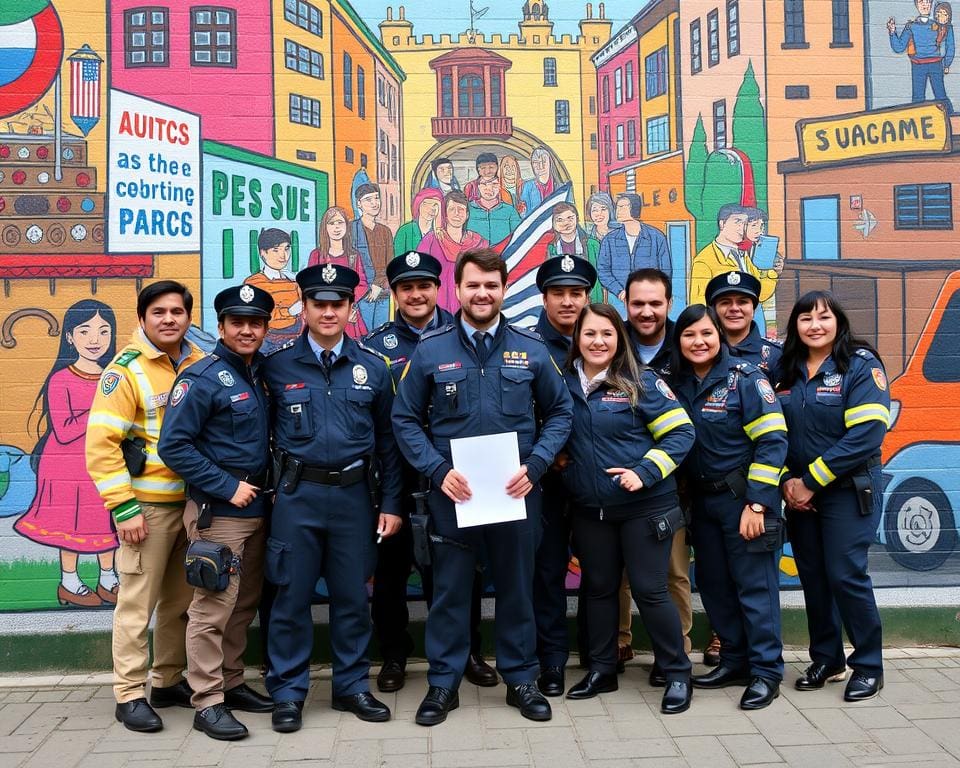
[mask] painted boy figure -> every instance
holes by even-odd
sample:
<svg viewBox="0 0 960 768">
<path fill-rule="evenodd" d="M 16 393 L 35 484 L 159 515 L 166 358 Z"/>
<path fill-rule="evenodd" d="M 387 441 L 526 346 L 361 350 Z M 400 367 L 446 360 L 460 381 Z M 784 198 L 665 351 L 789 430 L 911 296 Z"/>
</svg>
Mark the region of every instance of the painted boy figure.
<svg viewBox="0 0 960 768">
<path fill-rule="evenodd" d="M 261 271 L 246 278 L 245 283 L 267 291 L 274 300 L 274 308 L 270 319 L 269 330 L 263 344 L 263 351 L 268 352 L 297 337 L 302 329 L 300 314 L 303 306 L 293 274 L 286 269 L 291 257 L 291 239 L 289 233 L 276 228 L 262 229 L 258 237 L 258 249 L 262 267 Z"/>
<path fill-rule="evenodd" d="M 934 99 L 946 102 L 949 114 L 953 109 L 945 90 L 944 75 L 949 69 L 955 54 L 953 36 L 941 35 L 941 25 L 931 13 L 933 9 L 933 0 L 914 0 L 919 16 L 906 23 L 901 31 L 897 32 L 895 18 L 888 18 L 887 25 L 891 48 L 894 53 L 907 53 L 911 63 L 912 103 L 923 102 L 926 98 L 926 85 L 929 80 L 933 93 Z"/>
</svg>

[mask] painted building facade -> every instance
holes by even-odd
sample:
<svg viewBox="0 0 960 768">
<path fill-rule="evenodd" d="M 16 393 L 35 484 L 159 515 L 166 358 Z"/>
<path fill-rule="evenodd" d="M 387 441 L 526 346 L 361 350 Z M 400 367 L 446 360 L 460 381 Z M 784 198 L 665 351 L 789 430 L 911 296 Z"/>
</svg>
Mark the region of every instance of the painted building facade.
<svg viewBox="0 0 960 768">
<path fill-rule="evenodd" d="M 78 459 L 86 413 L 80 398 L 69 413 L 49 405 L 50 391 L 84 391 L 83 368 L 94 377 L 108 348 L 77 349 L 67 342 L 78 312 L 95 312 L 119 345 L 135 326 L 135 293 L 145 282 L 166 277 L 184 281 L 198 297 L 191 337 L 209 347 L 213 342 L 212 296 L 226 284 L 258 280 L 287 295 L 317 245 L 322 218 L 334 204 L 355 219 L 358 186 L 376 184 L 382 203 L 374 221 L 395 237 L 394 249 L 437 246 L 451 264 L 463 233 L 429 211 L 444 207 L 451 189 L 468 194 L 493 154 L 500 197 L 488 201 L 489 241 L 506 258 L 511 279 L 504 311 L 515 322 L 535 319 L 541 302 L 530 277 L 554 246 L 553 205 L 572 202 L 585 238 L 591 225 L 585 201 L 597 190 L 640 194 L 645 222 L 665 233 L 671 253 L 678 306 L 689 297 L 691 264 L 717 234 L 716 212 L 727 202 L 762 212 L 768 220 L 763 241 L 742 246 L 761 268 L 778 272 L 778 290 L 762 309 L 766 333 L 781 336 L 793 299 L 811 287 L 831 287 L 850 309 L 857 331 L 877 345 L 887 364 L 897 417 L 884 447 L 884 512 L 872 556 L 877 587 L 955 583 L 960 479 L 960 436 L 956 428 L 960 246 L 960 82 L 945 74 L 946 101 L 913 92 L 914 65 L 889 42 L 917 13 L 911 0 L 649 0 L 640 4 L 503 3 L 487 16 L 458 7 L 390 7 L 375 0 L 223 0 L 203 6 L 124 0 L 28 0 L 0 7 L 0 36 L 16 43 L 0 50 L 0 557 L 0 611 L 64 610 L 62 625 L 70 623 L 71 600 L 57 598 L 63 573 L 75 568 L 92 590 L 99 570 L 113 567 L 110 541 L 95 546 L 49 524 L 49 494 L 62 487 L 85 489 L 83 469 L 48 474 L 44 456 Z M 281 228 L 291 239 L 291 260 L 270 272 L 256 245 L 265 227 Z M 390 307 L 371 293 L 357 298 L 365 318 L 385 318 Z M 394 256 L 389 247 L 356 262 L 372 280 L 376 263 Z M 278 337 L 299 331 L 293 311 L 273 319 Z M 103 514 L 96 504 L 76 501 L 75 520 Z M 787 551 L 782 564 L 785 588 L 797 584 Z"/>
</svg>

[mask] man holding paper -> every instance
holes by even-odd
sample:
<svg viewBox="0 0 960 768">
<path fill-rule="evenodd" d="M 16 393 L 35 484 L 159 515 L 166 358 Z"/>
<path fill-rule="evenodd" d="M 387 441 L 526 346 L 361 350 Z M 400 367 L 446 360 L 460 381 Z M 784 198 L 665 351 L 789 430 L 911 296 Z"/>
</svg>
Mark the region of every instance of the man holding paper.
<svg viewBox="0 0 960 768">
<path fill-rule="evenodd" d="M 403 455 L 420 472 L 433 480 L 429 506 L 438 542 L 434 548 L 434 601 L 427 620 L 425 644 L 430 667 L 428 676 L 430 687 L 415 717 L 420 725 L 438 725 L 459 703 L 457 691 L 469 651 L 470 598 L 475 564 L 482 555 L 489 562 L 497 594 L 496 634 L 497 668 L 507 684 L 507 702 L 531 720 L 550 720 L 552 708 L 537 687 L 536 629 L 532 597 L 533 571 L 540 526 L 540 480 L 569 435 L 572 418 L 572 399 L 545 345 L 535 333 L 509 325 L 500 313 L 505 291 L 507 264 L 492 250 L 482 249 L 463 253 L 455 266 L 456 291 L 461 307 L 453 325 L 425 334 L 403 373 L 393 409 L 394 432 Z M 497 507 L 489 511 L 473 493 L 491 494 L 496 490 L 482 480 L 484 462 L 455 465 L 451 441 L 491 435 L 491 441 L 516 442 L 520 470 L 501 478 L 503 497 L 526 501 L 523 519 L 466 525 L 457 516 L 504 519 Z"/>
</svg>

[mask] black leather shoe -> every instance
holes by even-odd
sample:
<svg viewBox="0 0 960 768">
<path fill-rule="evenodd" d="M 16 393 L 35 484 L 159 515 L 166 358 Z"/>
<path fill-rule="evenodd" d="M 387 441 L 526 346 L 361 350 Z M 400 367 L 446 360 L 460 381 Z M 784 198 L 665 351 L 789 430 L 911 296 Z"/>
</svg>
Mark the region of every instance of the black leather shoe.
<svg viewBox="0 0 960 768">
<path fill-rule="evenodd" d="M 854 672 L 846 687 L 844 695 L 844 700 L 848 702 L 858 702 L 867 700 L 873 698 L 878 695 L 884 684 L 883 676 L 870 676 L 864 673 L 858 672 Z"/>
<path fill-rule="evenodd" d="M 467 680 L 475 685 L 482 687 L 492 687 L 497 685 L 499 681 L 496 671 L 489 665 L 488 665 L 480 654 L 470 654 L 464 671 L 464 676 Z"/>
<path fill-rule="evenodd" d="M 204 732 L 213 739 L 225 741 L 233 741 L 245 738 L 248 734 L 247 728 L 234 717 L 224 704 L 217 704 L 206 708 L 195 713 L 193 727 L 196 730 Z"/>
<path fill-rule="evenodd" d="M 405 663 L 394 660 L 385 660 L 377 676 L 376 681 L 378 690 L 385 693 L 394 692 L 402 689 L 405 683 Z"/>
<path fill-rule="evenodd" d="M 353 695 L 334 697 L 332 703 L 333 710 L 353 712 L 360 720 L 370 722 L 384 722 L 389 721 L 391 714 L 389 707 L 377 699 L 369 692 L 362 692 Z"/>
<path fill-rule="evenodd" d="M 843 681 L 846 677 L 846 667 L 830 669 L 825 665 L 820 663 L 815 662 L 808 666 L 804 673 L 795 683 L 795 689 L 802 691 L 815 690 L 822 689 L 827 682 L 838 682 Z"/>
<path fill-rule="evenodd" d="M 300 730 L 302 723 L 302 716 L 303 702 L 299 701 L 276 702 L 273 711 L 271 721 L 273 730 L 282 733 L 288 733 Z"/>
<path fill-rule="evenodd" d="M 653 687 L 665 687 L 667 681 L 664 673 L 655 663 L 651 669 L 649 676 L 649 684 Z"/>
<path fill-rule="evenodd" d="M 749 684 L 751 679 L 748 671 L 728 668 L 721 665 L 706 674 L 694 676 L 690 679 L 694 688 L 714 689 L 732 686 L 745 686 Z"/>
<path fill-rule="evenodd" d="M 274 701 L 268 696 L 261 694 L 244 683 L 224 692 L 224 703 L 228 709 L 253 713 L 263 713 L 272 712 L 274 708 Z"/>
<path fill-rule="evenodd" d="M 431 685 L 420 705 L 415 717 L 415 723 L 424 726 L 433 726 L 445 721 L 449 712 L 459 707 L 459 698 L 456 690 Z"/>
<path fill-rule="evenodd" d="M 566 695 L 567 699 L 575 700 L 592 698 L 601 693 L 606 693 L 618 690 L 618 682 L 616 674 L 606 674 L 598 672 L 589 672 L 582 680 L 570 688 Z"/>
<path fill-rule="evenodd" d="M 755 676 L 750 682 L 743 694 L 740 701 L 740 708 L 744 710 L 755 710 L 764 708 L 770 705 L 775 698 L 779 697 L 779 683 Z"/>
<path fill-rule="evenodd" d="M 692 688 L 689 682 L 685 681 L 674 681 L 667 684 L 661 702 L 661 712 L 665 714 L 676 714 L 686 711 L 690 706 L 692 695 Z"/>
<path fill-rule="evenodd" d="M 153 687 L 150 696 L 150 705 L 156 709 L 176 706 L 187 708 L 193 708 L 191 702 L 191 698 L 193 691 L 186 680 L 182 680 L 173 686 L 165 687 Z"/>
<path fill-rule="evenodd" d="M 565 688 L 565 680 L 564 669 L 558 666 L 544 667 L 537 681 L 537 685 L 542 694 L 549 697 L 557 697 L 563 695 Z"/>
<path fill-rule="evenodd" d="M 711 637 L 704 649 L 703 654 L 703 664 L 706 666 L 715 667 L 720 664 L 720 657 L 721 643 L 719 638 L 715 632 L 711 632 Z"/>
<path fill-rule="evenodd" d="M 536 721 L 549 721 L 552 717 L 552 710 L 549 703 L 537 687 L 536 683 L 530 682 L 507 686 L 506 703 L 510 706 L 519 708 L 522 716 L 528 719 Z"/>
<path fill-rule="evenodd" d="M 122 723 L 127 729 L 137 732 L 156 732 L 162 730 L 163 724 L 161 719 L 150 705 L 145 698 L 139 698 L 129 702 L 116 704 L 115 716 L 117 721 Z"/>
</svg>

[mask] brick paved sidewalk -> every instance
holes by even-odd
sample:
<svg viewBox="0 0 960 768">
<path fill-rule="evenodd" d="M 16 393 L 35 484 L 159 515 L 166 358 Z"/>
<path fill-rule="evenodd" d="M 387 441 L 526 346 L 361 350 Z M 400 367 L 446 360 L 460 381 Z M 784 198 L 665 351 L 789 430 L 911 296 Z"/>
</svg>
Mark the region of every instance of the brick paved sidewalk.
<svg viewBox="0 0 960 768">
<path fill-rule="evenodd" d="M 741 688 L 696 692 L 689 712 L 664 718 L 659 712 L 660 691 L 647 685 L 649 655 L 630 664 L 617 692 L 579 703 L 553 698 L 554 718 L 550 723 L 532 724 L 504 704 L 505 687 L 479 689 L 465 682 L 461 689 L 461 707 L 442 725 L 429 729 L 417 726 L 412 718 L 426 687 L 424 664 L 411 665 L 406 687 L 397 694 L 380 695 L 393 709 L 394 719 L 386 724 L 369 724 L 330 710 L 329 670 L 317 670 L 301 732 L 285 735 L 272 732 L 268 715 L 239 714 L 252 733 L 246 740 L 227 745 L 192 730 L 192 710 L 162 709 L 165 729 L 158 734 L 134 735 L 115 722 L 108 675 L 0 677 L 0 768 L 158 768 L 192 766 L 316 768 L 327 766 L 458 768 L 533 766 L 540 768 L 647 766 L 659 768 L 790 765 L 817 768 L 884 765 L 960 766 L 960 650 L 938 649 L 891 649 L 886 652 L 886 686 L 879 698 L 857 705 L 844 705 L 841 685 L 830 685 L 820 692 L 797 693 L 791 685 L 805 665 L 804 654 L 789 652 L 787 679 L 780 698 L 767 710 L 748 714 L 737 709 Z M 580 670 L 571 668 L 568 684 L 579 679 Z"/>
</svg>

